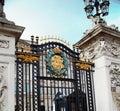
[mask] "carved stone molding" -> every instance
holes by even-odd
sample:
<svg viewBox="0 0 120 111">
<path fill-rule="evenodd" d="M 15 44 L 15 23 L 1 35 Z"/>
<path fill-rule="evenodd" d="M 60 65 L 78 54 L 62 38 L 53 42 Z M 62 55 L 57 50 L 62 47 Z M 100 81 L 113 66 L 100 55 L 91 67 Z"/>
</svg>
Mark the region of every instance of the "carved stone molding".
<svg viewBox="0 0 120 111">
<path fill-rule="evenodd" d="M 120 64 L 113 64 L 115 63 L 111 64 L 110 70 L 111 84 L 111 88 L 113 99 L 116 104 L 119 110 L 120 108 Z"/>
<path fill-rule="evenodd" d="M 7 67 L 2 65 L 1 67 L 0 65 L 0 73 L 4 73 Z"/>
<path fill-rule="evenodd" d="M 0 111 L 6 111 L 6 101 L 7 95 L 6 97 L 7 91 L 7 85 L 4 77 L 2 73 L 0 73 Z"/>
<path fill-rule="evenodd" d="M 0 40 L 0 48 L 9 48 L 9 41 L 4 40 Z"/>
<path fill-rule="evenodd" d="M 114 64 L 112 64 L 111 67 L 110 71 L 111 77 L 111 87 L 118 87 L 116 86 L 120 87 L 120 65 Z"/>
<path fill-rule="evenodd" d="M 99 39 L 88 44 L 89 47 L 86 47 L 84 50 L 85 56 L 92 58 L 96 58 L 102 55 L 107 55 L 111 57 L 120 58 L 120 41 L 109 39 L 99 38 L 101 39 Z"/>
<path fill-rule="evenodd" d="M 111 28 L 118 31 L 118 26 L 115 25 L 115 24 L 111 24 L 113 25 L 110 25 L 110 29 Z"/>
<path fill-rule="evenodd" d="M 23 50 L 23 52 L 31 52 L 30 43 L 29 43 L 26 41 L 21 40 L 17 43 L 16 48 L 16 49 L 20 51 Z"/>
</svg>

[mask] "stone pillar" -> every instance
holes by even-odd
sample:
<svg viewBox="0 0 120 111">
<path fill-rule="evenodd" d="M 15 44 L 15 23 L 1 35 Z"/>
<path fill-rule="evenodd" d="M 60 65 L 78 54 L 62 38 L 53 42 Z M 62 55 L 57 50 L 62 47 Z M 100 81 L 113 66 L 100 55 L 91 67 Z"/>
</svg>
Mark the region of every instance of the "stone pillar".
<svg viewBox="0 0 120 111">
<path fill-rule="evenodd" d="M 96 111 L 120 111 L 120 32 L 119 32 L 117 27 L 113 26 L 110 27 L 106 25 L 100 24 L 99 24 L 96 26 L 91 30 L 87 31 L 84 36 L 80 41 L 73 45 L 75 47 L 79 48 L 83 51 L 85 56 L 88 58 L 92 58 L 94 63 L 95 63 L 94 82 L 95 95 L 96 105 Z"/>
<path fill-rule="evenodd" d="M 22 33 L 24 29 L 24 27 L 18 26 L 4 18 L 1 18 L 0 16 L 0 111 L 15 111 L 14 106 L 15 108 L 15 98 L 14 100 L 15 94 L 15 88 L 14 90 L 15 80 L 14 82 L 15 78 L 14 78 L 15 76 L 15 42 L 16 44 L 18 40 Z"/>
</svg>

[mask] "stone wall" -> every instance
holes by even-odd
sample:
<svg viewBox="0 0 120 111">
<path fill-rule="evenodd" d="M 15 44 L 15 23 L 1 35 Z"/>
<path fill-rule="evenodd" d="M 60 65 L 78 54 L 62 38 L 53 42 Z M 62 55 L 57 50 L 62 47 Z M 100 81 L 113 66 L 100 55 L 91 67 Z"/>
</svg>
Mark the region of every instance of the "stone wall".
<svg viewBox="0 0 120 111">
<path fill-rule="evenodd" d="M 0 111 L 14 111 L 14 74 L 15 70 L 14 72 L 15 66 L 14 68 L 15 64 L 15 38 L 13 37 L 8 37 L 4 35 L 0 35 Z"/>
<path fill-rule="evenodd" d="M 94 76 L 94 84 L 96 103 L 96 111 L 120 111 L 120 33 L 118 29 L 113 28 L 106 25 L 98 25 L 95 27 L 90 31 L 79 41 L 74 45 L 73 46 L 81 50 L 81 54 L 85 56 L 87 58 L 92 58 L 92 59 L 95 64 L 95 66 L 94 71 L 95 69 Z"/>
</svg>

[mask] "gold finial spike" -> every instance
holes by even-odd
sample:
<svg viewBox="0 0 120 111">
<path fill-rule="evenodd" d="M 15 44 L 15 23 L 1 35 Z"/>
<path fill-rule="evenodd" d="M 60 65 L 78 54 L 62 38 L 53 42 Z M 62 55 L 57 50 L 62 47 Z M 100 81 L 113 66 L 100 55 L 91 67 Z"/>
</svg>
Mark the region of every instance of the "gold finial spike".
<svg viewBox="0 0 120 111">
<path fill-rule="evenodd" d="M 45 40 L 47 37 L 48 36 L 44 36 Z"/>
<path fill-rule="evenodd" d="M 68 45 L 70 48 L 70 43 L 68 41 Z"/>
<path fill-rule="evenodd" d="M 46 40 L 45 39 L 45 37 L 43 37 L 42 41 Z"/>
<path fill-rule="evenodd" d="M 55 39 L 55 36 L 53 36 L 53 39 Z"/>
<path fill-rule="evenodd" d="M 57 37 L 55 35 L 54 37 L 55 43 L 57 41 Z"/>
<path fill-rule="evenodd" d="M 51 37 L 51 42 L 54 42 L 54 36 Z"/>
<path fill-rule="evenodd" d="M 58 37 L 56 37 L 57 41 L 59 40 Z"/>
<path fill-rule="evenodd" d="M 54 39 L 54 36 L 52 36 L 52 39 Z"/>
<path fill-rule="evenodd" d="M 47 40 L 47 36 L 45 36 L 44 41 L 45 43 Z"/>
<path fill-rule="evenodd" d="M 66 42 L 67 46 L 69 46 L 68 41 L 67 44 Z"/>
<path fill-rule="evenodd" d="M 47 40 L 49 40 L 49 37 L 47 35 Z"/>
<path fill-rule="evenodd" d="M 53 37 L 49 36 L 50 40 L 52 40 L 52 38 Z"/>
<path fill-rule="evenodd" d="M 43 40 L 43 36 L 41 36 L 40 39 L 41 42 Z"/>
<path fill-rule="evenodd" d="M 48 35 L 48 40 L 50 40 L 50 35 Z"/>
<path fill-rule="evenodd" d="M 58 37 L 59 42 L 60 41 L 60 37 Z"/>
<path fill-rule="evenodd" d="M 63 43 L 65 43 L 65 40 L 63 38 Z"/>
<path fill-rule="evenodd" d="M 62 37 L 61 42 L 65 43 L 64 42 L 64 39 Z"/>
<path fill-rule="evenodd" d="M 56 37 L 55 35 L 55 40 L 58 41 L 57 35 Z"/>
<path fill-rule="evenodd" d="M 50 40 L 50 35 L 48 35 L 48 40 Z"/>
<path fill-rule="evenodd" d="M 68 41 L 64 40 L 64 43 L 67 44 L 67 42 Z"/>
</svg>

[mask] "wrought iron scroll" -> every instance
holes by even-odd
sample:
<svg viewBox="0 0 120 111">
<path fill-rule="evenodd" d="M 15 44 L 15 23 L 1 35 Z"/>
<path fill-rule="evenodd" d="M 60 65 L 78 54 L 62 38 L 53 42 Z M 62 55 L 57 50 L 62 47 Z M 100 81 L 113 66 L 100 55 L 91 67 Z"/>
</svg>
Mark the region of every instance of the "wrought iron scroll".
<svg viewBox="0 0 120 111">
<path fill-rule="evenodd" d="M 44 44 L 38 45 L 38 38 L 36 38 L 36 42 L 35 43 L 33 36 L 32 39 L 29 52 L 24 51 L 24 49 L 18 50 L 16 50 L 16 57 L 17 55 L 16 64 L 17 73 L 16 75 L 17 79 L 16 86 L 17 89 L 16 94 L 16 111 L 58 111 L 62 109 L 65 111 L 95 111 L 94 93 L 93 84 L 92 73 L 93 73 L 92 69 L 93 65 L 92 63 L 79 60 L 79 53 L 73 50 L 72 50 L 65 45 L 58 42 L 49 42 Z M 48 73 L 52 70 L 48 70 L 50 69 L 46 65 L 50 60 L 51 59 L 48 59 L 49 61 L 45 61 L 45 59 L 47 55 L 50 51 L 51 49 L 55 49 L 56 47 L 60 49 L 66 56 L 69 60 L 68 69 L 67 67 L 66 72 L 67 74 L 61 77 L 62 76 L 54 76 Z M 57 54 L 62 57 L 58 52 L 54 54 Z"/>
</svg>

